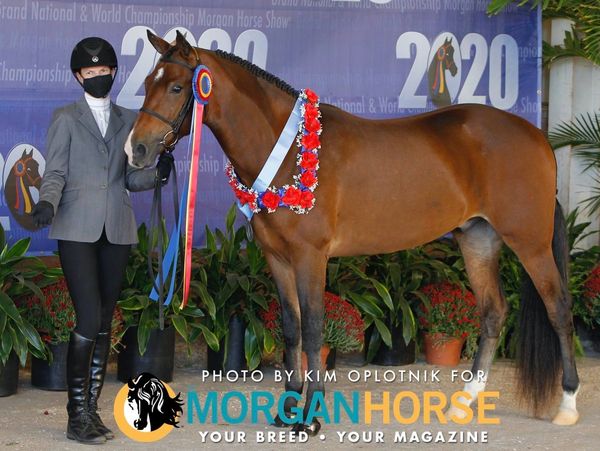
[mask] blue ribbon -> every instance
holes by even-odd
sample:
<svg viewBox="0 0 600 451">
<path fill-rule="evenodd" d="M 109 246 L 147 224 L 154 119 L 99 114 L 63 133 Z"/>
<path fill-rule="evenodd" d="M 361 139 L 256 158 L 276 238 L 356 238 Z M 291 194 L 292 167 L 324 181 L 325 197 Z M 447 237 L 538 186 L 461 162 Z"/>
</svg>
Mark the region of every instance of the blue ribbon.
<svg viewBox="0 0 600 451">
<path fill-rule="evenodd" d="M 269 156 L 251 188 L 258 192 L 263 192 L 269 187 L 276 174 L 284 160 L 298 133 L 298 126 L 299 122 L 302 118 L 301 111 L 301 106 L 304 101 L 299 96 L 282 131 Z M 238 207 L 249 222 L 254 214 L 248 204 L 241 205 L 240 201 L 236 199 Z"/>
</svg>

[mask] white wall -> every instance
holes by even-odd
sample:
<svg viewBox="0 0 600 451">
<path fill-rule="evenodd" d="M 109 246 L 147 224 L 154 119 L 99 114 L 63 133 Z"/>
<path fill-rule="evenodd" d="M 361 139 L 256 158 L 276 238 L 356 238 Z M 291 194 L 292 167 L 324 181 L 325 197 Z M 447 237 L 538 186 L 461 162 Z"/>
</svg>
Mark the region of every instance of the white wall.
<svg viewBox="0 0 600 451">
<path fill-rule="evenodd" d="M 548 128 L 551 132 L 561 122 L 572 120 L 581 113 L 594 113 L 600 109 L 600 67 L 596 66 L 584 59 L 578 58 L 562 58 L 551 64 L 549 71 L 548 94 Z M 593 172 L 587 171 L 583 172 L 584 167 L 579 158 L 574 158 L 571 147 L 564 147 L 556 150 L 558 169 L 558 197 L 566 212 L 570 212 L 578 206 L 582 200 L 589 198 L 592 194 L 591 187 L 595 185 L 600 188 L 593 178 Z M 565 30 L 571 31 L 571 22 L 566 19 L 553 19 L 546 32 L 550 34 L 549 40 L 552 45 L 559 45 L 563 43 Z M 597 213 L 591 218 L 580 205 L 579 222 L 593 221 L 587 231 L 600 229 L 600 220 Z M 587 238 L 581 244 L 586 247 L 599 243 L 598 234 Z"/>
</svg>

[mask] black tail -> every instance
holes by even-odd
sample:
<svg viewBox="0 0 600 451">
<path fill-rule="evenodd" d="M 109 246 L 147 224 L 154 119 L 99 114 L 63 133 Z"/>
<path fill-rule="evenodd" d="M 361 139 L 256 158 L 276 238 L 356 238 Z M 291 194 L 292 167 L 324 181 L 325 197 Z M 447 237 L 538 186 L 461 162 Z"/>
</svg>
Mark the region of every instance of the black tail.
<svg viewBox="0 0 600 451">
<path fill-rule="evenodd" d="M 562 369 L 561 354 L 558 336 L 550 322 L 544 304 L 528 274 L 523 270 L 522 278 L 519 326 L 519 343 L 517 355 L 517 366 L 519 377 L 519 390 L 521 397 L 532 409 L 535 415 L 539 416 L 556 392 L 558 377 Z M 552 247 L 554 258 L 560 273 L 564 291 L 567 296 L 569 247 L 565 219 L 560 205 L 557 200 L 555 209 Z"/>
</svg>

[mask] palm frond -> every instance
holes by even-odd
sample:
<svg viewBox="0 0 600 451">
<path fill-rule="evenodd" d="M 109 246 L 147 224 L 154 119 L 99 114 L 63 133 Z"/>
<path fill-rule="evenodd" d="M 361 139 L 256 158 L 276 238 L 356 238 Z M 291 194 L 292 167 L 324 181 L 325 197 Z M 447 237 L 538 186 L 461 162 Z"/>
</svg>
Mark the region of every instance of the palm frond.
<svg viewBox="0 0 600 451">
<path fill-rule="evenodd" d="M 578 20 L 579 26 L 583 34 L 583 41 L 584 47 L 588 56 L 587 58 L 595 64 L 600 65 L 600 4 L 596 1 L 593 3 L 583 2 L 578 9 Z"/>
<path fill-rule="evenodd" d="M 596 167 L 595 174 L 592 178 L 594 182 L 591 187 L 591 191 L 592 195 L 588 198 L 579 203 L 584 206 L 584 210 L 590 215 L 594 214 L 600 210 L 600 174 Z"/>
<path fill-rule="evenodd" d="M 550 143 L 554 149 L 569 145 L 573 147 L 577 156 L 583 159 L 588 168 L 592 166 L 600 167 L 600 113 L 593 114 L 589 113 L 578 115 L 572 122 L 564 122 L 560 124 L 552 131 L 548 135 Z"/>
<path fill-rule="evenodd" d="M 543 49 L 542 53 L 543 57 L 543 64 L 548 65 L 560 58 L 569 57 L 577 57 L 577 56 L 588 59 L 588 54 L 583 45 L 582 39 L 578 35 L 577 31 L 573 27 L 571 32 L 567 31 L 565 33 L 563 44 L 553 46 L 545 41 L 543 43 Z"/>
</svg>

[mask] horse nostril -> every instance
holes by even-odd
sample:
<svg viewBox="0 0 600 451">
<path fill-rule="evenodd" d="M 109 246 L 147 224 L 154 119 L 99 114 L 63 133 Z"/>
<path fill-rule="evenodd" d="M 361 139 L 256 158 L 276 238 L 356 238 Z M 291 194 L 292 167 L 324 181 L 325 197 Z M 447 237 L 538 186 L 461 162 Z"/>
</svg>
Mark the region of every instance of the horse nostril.
<svg viewBox="0 0 600 451">
<path fill-rule="evenodd" d="M 134 148 L 134 152 L 133 152 L 135 157 L 141 158 L 145 156 L 147 152 L 146 146 L 143 144 L 139 144 Z"/>
</svg>

